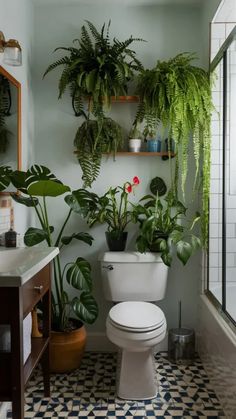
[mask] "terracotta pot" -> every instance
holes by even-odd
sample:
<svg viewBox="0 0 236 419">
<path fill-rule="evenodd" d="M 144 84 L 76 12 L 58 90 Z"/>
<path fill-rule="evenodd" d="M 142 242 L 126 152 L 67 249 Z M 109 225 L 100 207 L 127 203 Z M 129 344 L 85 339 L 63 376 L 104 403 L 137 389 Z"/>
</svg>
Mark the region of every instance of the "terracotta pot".
<svg viewBox="0 0 236 419">
<path fill-rule="evenodd" d="M 84 353 L 87 336 L 86 331 L 84 326 L 69 332 L 57 332 L 53 331 L 51 332 L 50 349 L 50 368 L 51 372 L 58 373 L 64 373 L 72 371 L 79 367 Z"/>
</svg>

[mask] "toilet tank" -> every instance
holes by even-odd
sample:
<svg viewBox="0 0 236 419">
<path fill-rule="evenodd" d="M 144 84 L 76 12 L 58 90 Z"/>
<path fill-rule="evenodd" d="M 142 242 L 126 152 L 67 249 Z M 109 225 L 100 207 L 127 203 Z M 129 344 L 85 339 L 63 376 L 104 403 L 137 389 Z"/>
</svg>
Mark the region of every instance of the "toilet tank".
<svg viewBox="0 0 236 419">
<path fill-rule="evenodd" d="M 159 253 L 148 253 L 142 254 L 138 252 L 105 252 L 100 258 L 102 275 L 103 289 L 106 300 L 115 302 L 130 301 L 149 301 L 149 302 L 161 300 L 165 297 L 167 281 L 168 268 L 163 262 Z"/>
</svg>

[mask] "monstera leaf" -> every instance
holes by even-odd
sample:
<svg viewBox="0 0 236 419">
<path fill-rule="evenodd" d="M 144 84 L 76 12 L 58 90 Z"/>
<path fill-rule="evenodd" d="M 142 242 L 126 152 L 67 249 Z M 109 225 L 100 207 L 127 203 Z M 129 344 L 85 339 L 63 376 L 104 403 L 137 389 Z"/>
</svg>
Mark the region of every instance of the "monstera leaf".
<svg viewBox="0 0 236 419">
<path fill-rule="evenodd" d="M 89 324 L 92 324 L 96 319 L 98 315 L 98 306 L 95 300 L 92 295 L 86 292 L 83 292 L 80 297 L 80 298 L 76 297 L 73 299 L 71 305 L 76 315 L 80 320 Z"/>
<path fill-rule="evenodd" d="M 91 246 L 94 239 L 93 238 L 91 235 L 85 232 L 82 232 L 78 233 L 74 233 L 70 236 L 65 236 L 61 238 L 61 242 L 65 245 L 67 245 L 74 239 L 78 239 L 76 240 L 82 241 L 87 244 Z"/>
<path fill-rule="evenodd" d="M 9 185 L 11 181 L 10 174 L 11 176 L 12 170 L 9 166 L 0 166 L 0 192 L 6 189 Z"/>
<path fill-rule="evenodd" d="M 42 229 L 30 227 L 26 232 L 24 236 L 24 242 L 26 246 L 31 247 L 38 244 L 42 242 L 48 238 L 48 232 Z M 50 232 L 51 234 L 54 230 L 54 229 L 51 225 L 50 227 Z"/>
<path fill-rule="evenodd" d="M 47 197 L 54 197 L 59 196 L 71 190 L 70 188 L 57 179 L 53 173 L 45 166 L 33 165 L 26 173 L 25 184 L 27 189 L 27 193 L 30 195 L 40 196 Z"/>
<path fill-rule="evenodd" d="M 78 258 L 77 258 L 76 262 L 71 265 L 67 272 L 66 276 L 67 282 L 75 288 L 82 291 L 91 291 L 92 287 L 91 268 L 89 262 L 84 259 L 80 257 Z"/>
<path fill-rule="evenodd" d="M 159 177 L 154 177 L 156 178 L 153 178 L 150 184 L 150 189 L 153 194 L 156 195 L 158 194 L 159 198 L 160 197 L 166 194 L 167 190 L 167 187 L 163 179 Z"/>
<path fill-rule="evenodd" d="M 32 196 L 30 197 L 25 197 L 21 195 L 18 195 L 13 193 L 11 196 L 16 202 L 26 206 L 29 207 L 33 207 L 37 206 L 39 201 L 38 200 L 37 198 Z"/>
</svg>

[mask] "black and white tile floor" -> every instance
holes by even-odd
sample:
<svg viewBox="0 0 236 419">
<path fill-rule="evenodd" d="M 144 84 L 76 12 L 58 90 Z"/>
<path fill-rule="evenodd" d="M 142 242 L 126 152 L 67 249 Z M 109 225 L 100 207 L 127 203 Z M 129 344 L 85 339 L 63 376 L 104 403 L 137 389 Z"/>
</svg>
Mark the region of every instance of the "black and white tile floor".
<svg viewBox="0 0 236 419">
<path fill-rule="evenodd" d="M 129 419 L 133 418 L 138 419 L 149 418 L 168 419 L 172 418 L 181 419 L 225 418 L 220 403 L 213 390 L 201 362 L 198 358 L 189 366 L 171 364 L 168 360 L 166 353 L 160 353 L 156 355 L 156 371 L 159 384 L 158 398 L 148 401 L 126 401 L 116 398 L 115 391 L 115 384 L 117 355 L 110 353 L 96 353 L 86 353 L 80 369 L 68 375 L 53 375 L 51 379 L 51 399 L 44 398 L 42 392 L 43 384 L 39 369 L 31 379 L 26 390 L 25 399 L 25 418 L 81 418 L 92 419 L 97 417 L 107 419 Z M 9 411 L 6 418 L 12 418 Z"/>
</svg>

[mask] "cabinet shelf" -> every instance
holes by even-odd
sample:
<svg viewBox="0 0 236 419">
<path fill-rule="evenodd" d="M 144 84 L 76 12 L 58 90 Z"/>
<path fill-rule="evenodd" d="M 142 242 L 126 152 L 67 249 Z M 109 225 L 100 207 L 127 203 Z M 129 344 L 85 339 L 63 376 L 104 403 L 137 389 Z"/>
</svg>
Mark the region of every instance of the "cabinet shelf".
<svg viewBox="0 0 236 419">
<path fill-rule="evenodd" d="M 49 344 L 49 338 L 32 338 L 31 343 L 31 352 L 24 366 L 24 383 L 26 384 L 33 370 L 37 364 L 41 357 L 43 353 Z"/>
</svg>

